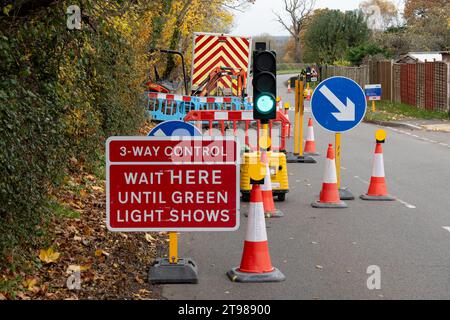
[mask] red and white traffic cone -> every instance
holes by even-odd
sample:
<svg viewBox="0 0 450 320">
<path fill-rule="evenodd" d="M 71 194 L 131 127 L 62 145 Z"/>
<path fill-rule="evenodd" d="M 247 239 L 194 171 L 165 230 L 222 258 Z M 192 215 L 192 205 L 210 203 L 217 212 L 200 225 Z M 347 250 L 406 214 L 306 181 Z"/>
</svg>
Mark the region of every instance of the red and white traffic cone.
<svg viewBox="0 0 450 320">
<path fill-rule="evenodd" d="M 279 282 L 285 280 L 285 276 L 276 268 L 272 266 L 269 250 L 264 213 L 262 192 L 259 185 L 254 184 L 252 188 L 250 199 L 250 208 L 242 258 L 240 266 L 230 270 L 226 273 L 232 282 Z"/>
<path fill-rule="evenodd" d="M 288 80 L 287 92 L 290 93 L 292 92 L 291 86 L 291 82 L 292 81 Z"/>
<path fill-rule="evenodd" d="M 310 118 L 309 117 L 307 132 L 306 140 L 304 149 L 304 153 L 308 155 L 319 155 L 316 151 L 315 138 L 313 124 L 313 120 Z"/>
<path fill-rule="evenodd" d="M 274 218 L 283 217 L 284 213 L 281 211 L 276 209 L 273 197 L 273 193 L 271 180 L 271 176 L 268 156 L 266 151 L 262 151 L 261 156 L 261 163 L 265 164 L 266 172 L 264 183 L 261 188 L 263 199 L 264 211 L 266 218 Z"/>
<path fill-rule="evenodd" d="M 323 181 L 322 189 L 319 200 L 312 203 L 312 207 L 317 208 L 348 208 L 347 204 L 340 199 L 338 188 L 337 179 L 336 166 L 335 161 L 335 157 L 332 144 L 329 144 L 327 155 L 325 170 Z"/>
<path fill-rule="evenodd" d="M 384 165 L 383 152 L 382 148 L 381 143 L 377 142 L 375 152 L 373 163 L 372 175 L 368 193 L 359 197 L 364 200 L 381 201 L 395 201 L 395 199 L 388 194 L 386 185 Z"/>
</svg>

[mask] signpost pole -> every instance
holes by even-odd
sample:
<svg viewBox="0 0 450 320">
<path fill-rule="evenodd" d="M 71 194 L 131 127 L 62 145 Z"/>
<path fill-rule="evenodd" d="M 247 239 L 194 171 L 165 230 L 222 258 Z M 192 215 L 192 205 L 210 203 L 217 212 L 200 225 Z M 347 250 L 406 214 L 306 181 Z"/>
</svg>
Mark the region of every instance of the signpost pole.
<svg viewBox="0 0 450 320">
<path fill-rule="evenodd" d="M 299 143 L 299 134 L 300 136 L 299 128 L 299 124 L 300 114 L 299 116 L 300 108 L 299 93 L 300 89 L 300 85 L 299 80 L 295 80 L 295 119 L 294 146 L 294 155 L 297 156 L 300 154 Z"/>
<path fill-rule="evenodd" d="M 372 112 L 376 112 L 376 101 L 374 100 L 372 100 Z"/>
<path fill-rule="evenodd" d="M 346 188 L 341 188 L 342 183 L 341 174 L 341 143 L 342 133 L 338 132 L 336 132 L 335 137 L 335 154 L 336 154 L 335 158 L 336 166 L 337 184 L 339 191 L 340 199 L 343 200 L 354 200 L 355 198 L 353 194 Z"/>
<path fill-rule="evenodd" d="M 169 259 L 171 264 L 177 264 L 178 262 L 178 236 L 176 232 L 169 232 Z"/>
<path fill-rule="evenodd" d="M 287 163 L 318 163 L 315 159 L 310 156 L 303 156 L 303 129 L 304 107 L 304 97 L 303 93 L 304 89 L 304 80 L 295 80 L 295 110 L 294 133 L 294 154 L 287 154 Z"/>
<path fill-rule="evenodd" d="M 338 189 L 340 189 L 341 185 L 341 132 L 340 134 L 339 132 L 335 134 L 335 157 L 336 165 L 337 183 Z"/>
<path fill-rule="evenodd" d="M 300 157 L 304 156 L 303 155 L 303 127 L 304 127 L 303 123 L 304 119 L 304 93 L 303 95 L 304 89 L 304 84 L 303 80 L 300 81 L 299 90 L 299 114 L 300 120 L 299 118 L 300 124 L 299 131 L 299 135 L 298 144 L 299 142 L 298 148 Z"/>
</svg>

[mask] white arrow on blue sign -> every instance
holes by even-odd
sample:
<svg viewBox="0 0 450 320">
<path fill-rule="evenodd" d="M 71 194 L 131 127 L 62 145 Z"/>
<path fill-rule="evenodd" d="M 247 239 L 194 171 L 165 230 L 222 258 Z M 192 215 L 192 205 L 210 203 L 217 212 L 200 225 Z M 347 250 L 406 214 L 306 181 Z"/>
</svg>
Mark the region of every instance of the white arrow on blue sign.
<svg viewBox="0 0 450 320">
<path fill-rule="evenodd" d="M 332 77 L 320 83 L 314 92 L 311 101 L 311 107 L 313 116 L 317 123 L 325 129 L 332 132 L 346 132 L 358 126 L 363 119 L 365 115 L 367 107 L 367 103 L 364 91 L 356 82 L 351 79 L 344 77 Z"/>
<path fill-rule="evenodd" d="M 158 137 L 173 136 L 185 137 L 192 136 L 201 136 L 202 134 L 200 130 L 192 124 L 176 120 L 171 121 L 166 121 L 159 124 L 151 130 L 148 134 L 148 136 L 154 136 Z"/>
</svg>

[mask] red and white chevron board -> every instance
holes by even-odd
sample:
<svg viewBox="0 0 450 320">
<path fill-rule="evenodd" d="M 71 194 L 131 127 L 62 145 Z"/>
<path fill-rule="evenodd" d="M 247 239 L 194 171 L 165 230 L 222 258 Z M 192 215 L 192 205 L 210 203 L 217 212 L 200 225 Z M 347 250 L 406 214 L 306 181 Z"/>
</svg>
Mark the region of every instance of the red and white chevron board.
<svg viewBox="0 0 450 320">
<path fill-rule="evenodd" d="M 193 55 L 192 66 L 192 79 L 191 88 L 196 89 L 215 67 L 229 67 L 237 69 L 242 69 L 248 74 L 249 64 L 249 58 L 251 47 L 251 37 L 246 37 L 232 36 L 219 34 L 195 33 L 194 36 Z M 237 82 L 229 77 L 223 77 L 219 83 L 223 88 L 232 89 L 233 94 L 237 94 Z"/>
</svg>

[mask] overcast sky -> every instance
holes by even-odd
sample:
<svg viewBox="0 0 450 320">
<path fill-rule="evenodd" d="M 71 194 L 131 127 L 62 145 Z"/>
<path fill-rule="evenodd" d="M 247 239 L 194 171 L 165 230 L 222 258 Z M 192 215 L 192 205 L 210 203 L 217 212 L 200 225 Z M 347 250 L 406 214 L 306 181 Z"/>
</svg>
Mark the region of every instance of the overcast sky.
<svg viewBox="0 0 450 320">
<path fill-rule="evenodd" d="M 290 35 L 275 19 L 274 11 L 281 13 L 283 13 L 283 0 L 256 0 L 255 4 L 251 4 L 246 11 L 242 13 L 238 12 L 235 13 L 234 27 L 231 33 L 236 35 L 251 36 L 259 35 L 263 33 L 268 33 L 272 35 Z M 363 0 L 317 0 L 315 8 L 322 8 L 339 9 L 343 11 L 357 9 Z M 394 3 L 401 3 L 401 0 L 395 0 Z"/>
</svg>

